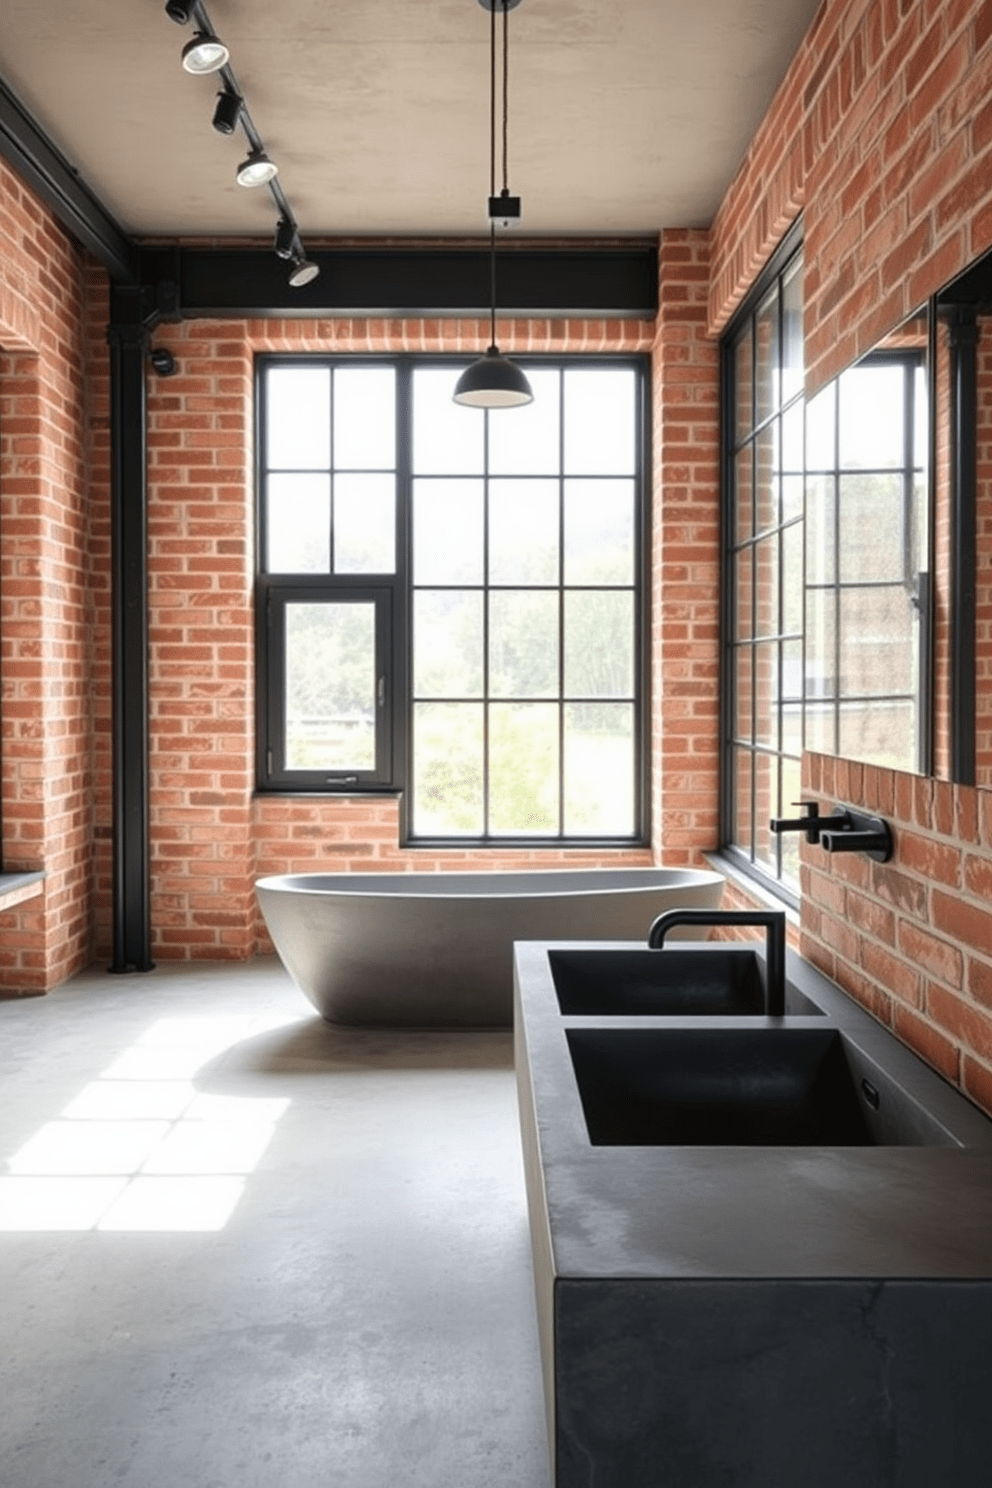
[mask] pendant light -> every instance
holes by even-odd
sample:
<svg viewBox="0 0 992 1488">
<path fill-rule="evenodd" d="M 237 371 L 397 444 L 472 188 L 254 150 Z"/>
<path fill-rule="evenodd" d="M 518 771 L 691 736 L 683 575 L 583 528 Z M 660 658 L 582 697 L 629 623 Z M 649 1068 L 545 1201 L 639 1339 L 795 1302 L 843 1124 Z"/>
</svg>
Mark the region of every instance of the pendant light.
<svg viewBox="0 0 992 1488">
<path fill-rule="evenodd" d="M 490 14 L 490 190 L 488 208 L 490 227 L 490 345 L 482 357 L 467 368 L 458 380 L 453 395 L 454 402 L 468 407 L 488 409 L 522 406 L 533 401 L 533 392 L 525 375 L 515 364 L 501 353 L 496 342 L 497 295 L 496 286 L 496 221 L 506 224 L 520 217 L 520 198 L 510 196 L 507 177 L 508 101 L 508 12 L 519 4 L 521 0 L 477 0 Z M 496 9 L 503 13 L 502 84 L 502 192 L 496 195 Z"/>
</svg>

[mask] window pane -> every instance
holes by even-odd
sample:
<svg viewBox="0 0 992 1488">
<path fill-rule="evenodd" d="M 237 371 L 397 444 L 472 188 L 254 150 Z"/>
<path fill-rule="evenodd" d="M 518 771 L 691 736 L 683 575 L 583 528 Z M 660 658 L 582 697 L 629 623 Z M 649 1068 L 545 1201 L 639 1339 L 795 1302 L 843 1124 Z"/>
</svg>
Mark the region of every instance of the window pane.
<svg viewBox="0 0 992 1488">
<path fill-rule="evenodd" d="M 413 610 L 413 670 L 415 694 L 422 697 L 481 697 L 483 693 L 483 596 L 481 592 L 436 591 L 415 592 Z"/>
<path fill-rule="evenodd" d="M 810 699 L 835 697 L 837 684 L 835 652 L 836 640 L 836 596 L 833 590 L 808 590 L 806 600 L 806 696 Z"/>
<path fill-rule="evenodd" d="M 413 378 L 413 469 L 416 474 L 448 474 L 479 475 L 483 470 L 485 412 L 455 404 L 452 400 L 455 383 L 465 367 L 447 367 L 442 369 L 416 369 Z"/>
<path fill-rule="evenodd" d="M 334 464 L 337 469 L 392 469 L 395 464 L 395 372 L 393 368 L 336 368 L 334 375 Z"/>
<path fill-rule="evenodd" d="M 395 476 L 391 474 L 337 474 L 334 480 L 334 572 L 339 573 L 392 573 L 395 568 Z"/>
<path fill-rule="evenodd" d="M 782 643 L 781 651 L 782 673 L 781 690 L 783 700 L 801 704 L 803 693 L 803 643 L 801 639 Z M 783 743 L 783 748 L 799 753 L 801 749 Z"/>
<path fill-rule="evenodd" d="M 631 585 L 634 580 L 634 481 L 594 481 L 569 481 L 565 482 L 564 575 L 566 584 L 612 584 Z"/>
<path fill-rule="evenodd" d="M 836 483 L 833 475 L 807 476 L 806 488 L 806 583 L 811 584 L 828 584 L 836 581 Z"/>
<path fill-rule="evenodd" d="M 840 528 L 840 582 L 879 581 L 903 578 L 904 561 L 903 482 L 900 474 L 880 475 L 842 475 L 839 480 Z"/>
<path fill-rule="evenodd" d="M 782 572 L 781 576 L 783 616 L 782 629 L 785 634 L 801 634 L 803 627 L 804 576 L 803 527 L 801 522 L 786 527 L 782 534 Z"/>
<path fill-rule="evenodd" d="M 484 829 L 483 790 L 483 706 L 478 704 L 421 703 L 415 705 L 413 723 L 413 832 L 419 836 L 480 836 Z"/>
<path fill-rule="evenodd" d="M 781 469 L 786 473 L 802 476 L 804 465 L 804 406 L 801 401 L 795 403 L 783 416 L 781 422 Z"/>
<path fill-rule="evenodd" d="M 843 703 L 840 709 L 840 733 L 839 752 L 849 758 L 870 760 L 886 767 L 907 771 L 916 769 L 916 728 L 915 705 L 912 699 Z"/>
<path fill-rule="evenodd" d="M 328 474 L 273 475 L 266 482 L 266 516 L 267 550 L 264 567 L 268 573 L 328 573 L 330 566 L 330 479 Z"/>
<path fill-rule="evenodd" d="M 735 592 L 736 638 L 741 639 L 749 639 L 753 634 L 753 576 L 754 554 L 753 546 L 749 546 L 738 553 L 735 560 Z"/>
<path fill-rule="evenodd" d="M 782 758 L 782 778 L 779 814 L 791 816 L 794 812 L 794 804 L 801 798 L 801 772 L 799 759 Z M 791 882 L 794 887 L 799 887 L 800 834 L 790 833 L 779 836 L 779 846 L 782 876 Z"/>
<path fill-rule="evenodd" d="M 635 380 L 633 370 L 617 368 L 599 368 L 584 370 L 570 369 L 564 372 L 565 470 L 568 474 L 634 475 L 635 471 L 636 423 Z"/>
<path fill-rule="evenodd" d="M 557 481 L 539 480 L 492 480 L 489 487 L 489 581 L 494 584 L 557 584 L 559 576 L 559 485 Z"/>
<path fill-rule="evenodd" d="M 326 367 L 269 367 L 266 374 L 266 423 L 265 456 L 267 469 L 327 469 L 330 465 L 330 370 Z"/>
<path fill-rule="evenodd" d="M 416 584 L 456 584 L 482 583 L 484 578 L 483 509 L 483 485 L 481 481 L 439 481 L 417 480 L 413 488 L 413 577 Z"/>
<path fill-rule="evenodd" d="M 755 692 L 755 741 L 776 750 L 779 744 L 778 731 L 778 657 L 779 649 L 777 643 L 773 642 L 754 646 Z"/>
<path fill-rule="evenodd" d="M 806 471 L 828 471 L 836 468 L 835 418 L 836 410 L 836 384 L 832 383 L 806 404 Z"/>
<path fill-rule="evenodd" d="M 792 268 L 782 278 L 782 398 L 784 402 L 802 392 L 804 377 L 803 308 L 803 271 L 802 260 L 798 259 Z"/>
<path fill-rule="evenodd" d="M 901 365 L 857 366 L 842 374 L 839 380 L 840 467 L 844 468 L 883 469 L 901 466 L 904 458 L 904 373 Z"/>
<path fill-rule="evenodd" d="M 286 683 L 285 706 L 286 728 L 286 768 L 302 770 L 372 770 L 375 766 L 375 607 L 373 602 L 286 604 Z"/>
<path fill-rule="evenodd" d="M 760 424 L 779 408 L 780 393 L 778 327 L 778 293 L 776 288 L 768 296 L 758 310 L 755 322 L 756 360 L 756 423 Z"/>
<path fill-rule="evenodd" d="M 559 610 L 557 592 L 526 590 L 492 591 L 489 600 L 489 687 L 491 697 L 554 697 L 558 696 L 558 632 Z"/>
<path fill-rule="evenodd" d="M 842 590 L 840 594 L 840 640 L 841 696 L 850 697 L 911 692 L 915 685 L 914 611 L 902 586 L 895 588 Z"/>
<path fill-rule="evenodd" d="M 773 872 L 777 871 L 776 837 L 771 833 L 769 824 L 771 817 L 778 814 L 778 758 L 773 755 L 756 753 L 754 759 L 754 860 Z"/>
<path fill-rule="evenodd" d="M 489 468 L 492 475 L 549 475 L 558 473 L 560 456 L 559 426 L 560 374 L 557 370 L 527 369 L 527 376 L 534 393 L 534 402 L 514 410 L 512 418 L 491 417 L 489 425 Z"/>
<path fill-rule="evenodd" d="M 754 515 L 752 472 L 754 453 L 754 444 L 750 444 L 736 455 L 734 468 L 735 482 L 736 530 L 738 544 L 747 540 L 753 535 Z"/>
<path fill-rule="evenodd" d="M 564 831 L 573 835 L 602 835 L 631 836 L 634 831 L 634 710 L 630 704 L 567 704 L 564 710 Z"/>
<path fill-rule="evenodd" d="M 564 681 L 565 695 L 572 697 L 631 697 L 633 693 L 633 596 L 629 591 L 574 591 L 565 594 Z"/>
<path fill-rule="evenodd" d="M 833 753 L 837 751 L 835 732 L 836 712 L 833 704 L 817 704 L 807 703 L 804 712 L 805 748 L 814 752 Z"/>
<path fill-rule="evenodd" d="M 755 635 L 768 636 L 778 634 L 780 622 L 779 617 L 779 536 L 777 533 L 755 544 Z"/>
<path fill-rule="evenodd" d="M 754 427 L 753 398 L 753 369 L 752 364 L 753 342 L 750 321 L 734 347 L 735 390 L 736 394 L 736 439 L 738 443 L 750 433 Z"/>
<path fill-rule="evenodd" d="M 557 704 L 493 704 L 489 710 L 490 724 L 489 766 L 490 786 L 490 832 L 508 835 L 540 835 L 557 834 L 559 827 L 558 733 L 559 721 Z"/>
<path fill-rule="evenodd" d="M 752 855 L 752 765 L 753 757 L 751 751 L 743 748 L 737 748 L 734 752 L 734 809 L 733 840 L 750 858 Z"/>
<path fill-rule="evenodd" d="M 753 742 L 753 698 L 752 693 L 753 671 L 753 652 L 750 646 L 737 647 L 735 659 L 735 738 L 743 742 Z"/>
<path fill-rule="evenodd" d="M 779 426 L 777 420 L 758 436 L 755 447 L 755 512 L 756 532 L 766 531 L 779 524 L 779 510 L 778 442 Z"/>
</svg>

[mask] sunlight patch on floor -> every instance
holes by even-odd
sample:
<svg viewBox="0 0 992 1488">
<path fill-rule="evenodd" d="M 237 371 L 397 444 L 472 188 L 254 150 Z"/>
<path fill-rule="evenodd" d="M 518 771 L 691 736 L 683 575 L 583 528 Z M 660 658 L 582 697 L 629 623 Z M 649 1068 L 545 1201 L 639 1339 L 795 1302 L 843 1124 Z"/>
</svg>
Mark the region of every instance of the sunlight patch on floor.
<svg viewBox="0 0 992 1488">
<path fill-rule="evenodd" d="M 290 1100 L 223 1096 L 199 1092 L 192 1080 L 199 1070 L 243 1040 L 281 1026 L 285 1019 L 267 1020 L 256 1017 L 166 1018 L 158 1021 L 74 1098 L 57 1119 L 43 1125 L 7 1162 L 8 1173 L 0 1177 L 0 1231 L 55 1230 L 80 1231 L 218 1231 L 226 1225 L 243 1192 L 247 1176 L 257 1167 Z"/>
</svg>

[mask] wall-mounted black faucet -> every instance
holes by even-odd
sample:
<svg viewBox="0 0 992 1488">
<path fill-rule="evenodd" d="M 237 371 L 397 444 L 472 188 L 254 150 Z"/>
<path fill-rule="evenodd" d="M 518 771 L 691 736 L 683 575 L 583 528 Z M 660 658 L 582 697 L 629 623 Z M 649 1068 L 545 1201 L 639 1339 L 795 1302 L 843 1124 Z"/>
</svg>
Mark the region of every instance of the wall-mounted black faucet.
<svg viewBox="0 0 992 1488">
<path fill-rule="evenodd" d="M 762 927 L 766 928 L 766 956 L 765 977 L 766 1011 L 769 1016 L 783 1016 L 785 1012 L 785 981 L 786 920 L 784 911 L 743 911 L 676 908 L 662 914 L 652 923 L 648 935 L 648 946 L 653 949 L 662 948 L 667 931 L 681 925 L 696 925 L 710 927 L 724 925 Z"/>
<path fill-rule="evenodd" d="M 773 833 L 804 831 L 808 843 L 822 846 L 827 852 L 864 852 L 875 861 L 886 862 L 891 858 L 893 851 L 893 839 L 890 827 L 882 818 L 864 813 L 850 807 L 841 807 L 828 817 L 820 817 L 818 803 L 811 801 L 796 802 L 803 814 L 797 819 L 772 819 L 768 825 Z"/>
<path fill-rule="evenodd" d="M 794 803 L 799 807 L 802 814 L 799 818 L 789 819 L 772 819 L 769 824 L 771 832 L 778 834 L 795 831 L 804 831 L 807 843 L 814 845 L 819 844 L 821 831 L 836 828 L 842 831 L 850 821 L 846 811 L 841 811 L 827 817 L 820 817 L 818 802 L 802 800 Z"/>
</svg>

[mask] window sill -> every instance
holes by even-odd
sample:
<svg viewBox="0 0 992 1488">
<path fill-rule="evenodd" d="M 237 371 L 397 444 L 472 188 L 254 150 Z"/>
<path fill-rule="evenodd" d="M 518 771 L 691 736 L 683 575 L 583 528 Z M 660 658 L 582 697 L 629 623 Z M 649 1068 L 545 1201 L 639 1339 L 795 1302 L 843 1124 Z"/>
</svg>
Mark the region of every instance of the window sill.
<svg viewBox="0 0 992 1488">
<path fill-rule="evenodd" d="M 25 901 L 41 895 L 44 887 L 45 872 L 40 870 L 22 872 L 0 873 L 0 910 L 10 909 Z"/>
<path fill-rule="evenodd" d="M 784 910 L 789 927 L 798 930 L 800 926 L 800 915 L 797 898 L 787 891 L 777 894 L 756 877 L 745 872 L 729 857 L 718 852 L 704 854 L 707 864 L 742 892 L 753 898 L 760 907 L 772 910 Z"/>
</svg>

